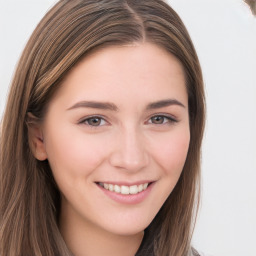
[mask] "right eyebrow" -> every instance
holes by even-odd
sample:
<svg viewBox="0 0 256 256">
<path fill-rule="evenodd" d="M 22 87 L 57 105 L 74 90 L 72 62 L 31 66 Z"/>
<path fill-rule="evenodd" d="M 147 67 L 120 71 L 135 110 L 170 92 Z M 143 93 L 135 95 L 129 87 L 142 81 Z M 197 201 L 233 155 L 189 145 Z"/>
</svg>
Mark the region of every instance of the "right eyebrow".
<svg viewBox="0 0 256 256">
<path fill-rule="evenodd" d="M 107 102 L 88 101 L 87 101 L 81 101 L 76 103 L 66 110 L 70 110 L 78 108 L 89 108 L 100 109 L 105 110 L 118 111 L 118 108 L 115 104 Z"/>
</svg>

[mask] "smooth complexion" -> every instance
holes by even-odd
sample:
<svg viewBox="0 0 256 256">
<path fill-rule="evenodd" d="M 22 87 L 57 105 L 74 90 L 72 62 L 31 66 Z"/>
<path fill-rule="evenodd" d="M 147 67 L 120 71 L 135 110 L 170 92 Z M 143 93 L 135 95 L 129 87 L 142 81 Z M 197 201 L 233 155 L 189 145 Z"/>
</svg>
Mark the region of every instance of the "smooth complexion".
<svg viewBox="0 0 256 256">
<path fill-rule="evenodd" d="M 185 83 L 184 73 L 181 65 L 175 57 L 153 44 L 146 43 L 119 47 L 115 46 L 99 50 L 85 58 L 71 70 L 63 82 L 60 88 L 50 103 L 45 117 L 42 123 L 34 126 L 30 131 L 35 155 L 38 160 L 48 159 L 54 176 L 62 195 L 61 214 L 59 223 L 61 232 L 70 250 L 77 256 L 89 255 L 98 256 L 108 256 L 123 255 L 131 256 L 135 254 L 143 238 L 143 231 L 151 222 L 175 186 L 182 171 L 186 158 L 190 139 L 188 105 L 188 100 Z M 102 187 L 109 188 L 109 184 L 127 187 L 146 183 L 150 185 L 142 192 L 136 194 L 136 188 L 129 188 L 133 194 L 125 195 L 111 191 Z"/>
</svg>

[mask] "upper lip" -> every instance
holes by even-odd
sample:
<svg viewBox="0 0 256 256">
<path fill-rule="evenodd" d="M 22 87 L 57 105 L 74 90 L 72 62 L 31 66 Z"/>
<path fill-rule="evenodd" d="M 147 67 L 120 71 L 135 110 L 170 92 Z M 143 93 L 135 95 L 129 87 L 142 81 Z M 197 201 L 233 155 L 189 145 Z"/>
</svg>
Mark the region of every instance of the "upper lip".
<svg viewBox="0 0 256 256">
<path fill-rule="evenodd" d="M 126 186 L 141 185 L 139 184 L 151 183 L 155 181 L 153 180 L 143 180 L 134 182 L 120 181 L 99 181 L 95 183 L 104 183 L 116 185 L 122 186 L 122 185 Z"/>
</svg>

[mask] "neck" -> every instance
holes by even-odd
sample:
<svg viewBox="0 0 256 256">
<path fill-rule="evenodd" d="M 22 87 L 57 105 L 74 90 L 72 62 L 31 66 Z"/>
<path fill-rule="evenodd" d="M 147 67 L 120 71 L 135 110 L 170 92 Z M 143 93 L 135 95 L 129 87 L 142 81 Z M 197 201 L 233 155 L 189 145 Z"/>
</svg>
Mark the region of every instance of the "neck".
<svg viewBox="0 0 256 256">
<path fill-rule="evenodd" d="M 125 235 L 113 234 L 90 222 L 85 220 L 73 219 L 67 218 L 66 214 L 61 214 L 59 224 L 61 233 L 68 247 L 72 253 L 76 256 L 121 256 L 134 256 L 139 248 L 143 238 L 144 232 L 139 233 L 130 235 Z"/>
</svg>

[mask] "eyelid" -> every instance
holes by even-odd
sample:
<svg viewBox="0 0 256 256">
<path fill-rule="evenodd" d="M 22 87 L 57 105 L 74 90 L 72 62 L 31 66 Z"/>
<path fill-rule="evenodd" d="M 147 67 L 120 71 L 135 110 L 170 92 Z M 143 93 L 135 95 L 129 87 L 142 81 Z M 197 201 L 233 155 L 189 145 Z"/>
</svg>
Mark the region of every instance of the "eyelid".
<svg viewBox="0 0 256 256">
<path fill-rule="evenodd" d="M 180 122 L 179 121 L 177 118 L 170 114 L 162 113 L 156 113 L 158 114 L 154 114 L 149 117 L 147 122 L 149 122 L 152 118 L 157 117 L 162 117 L 168 119 L 168 122 L 165 122 L 161 124 L 155 124 L 151 122 L 150 124 L 156 125 L 160 125 L 169 124 Z"/>
<path fill-rule="evenodd" d="M 105 124 L 97 126 L 89 125 L 91 124 L 86 124 L 85 122 L 91 119 L 95 118 L 103 120 L 106 124 L 109 124 L 105 117 L 101 115 L 89 115 L 91 116 L 87 116 L 82 118 L 78 120 L 78 124 L 83 124 L 93 128 L 101 127 L 101 126 L 105 125 Z"/>
</svg>

